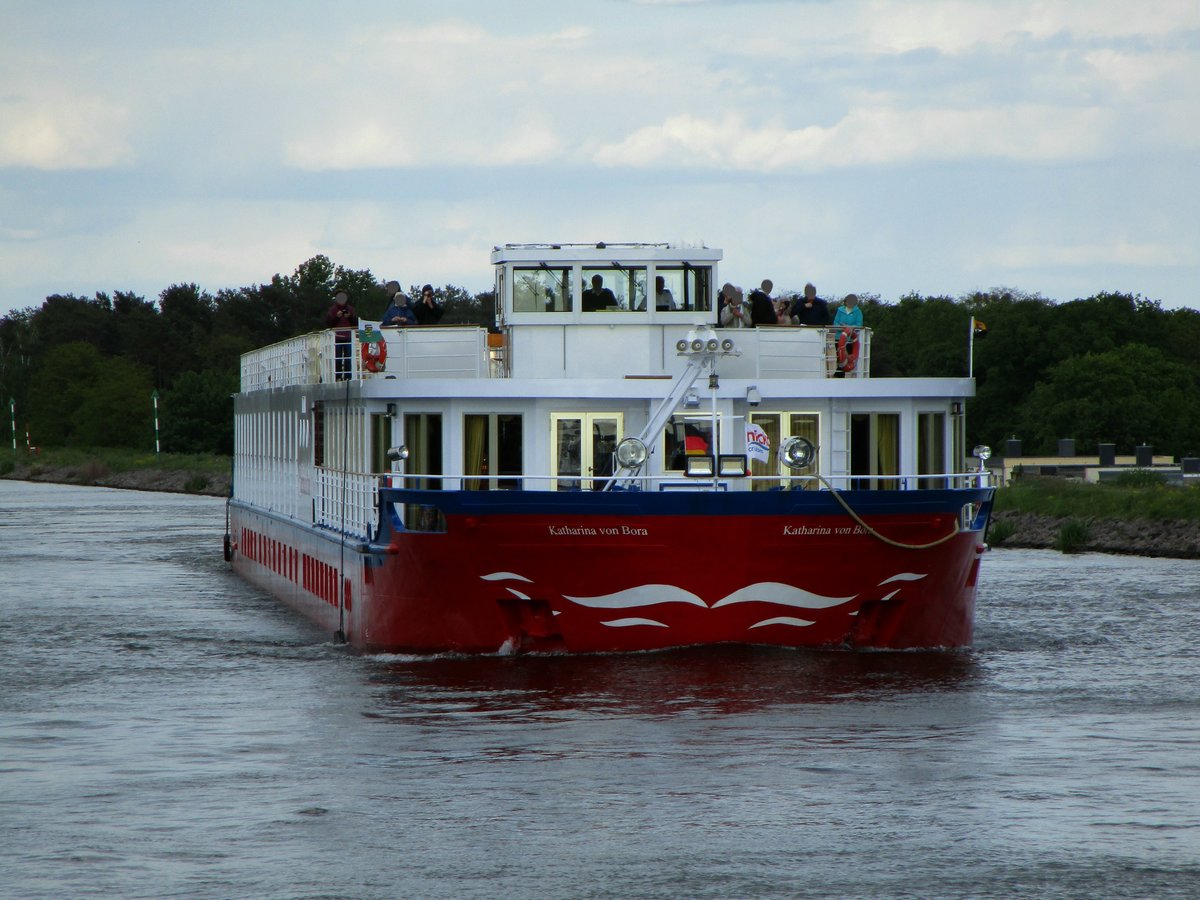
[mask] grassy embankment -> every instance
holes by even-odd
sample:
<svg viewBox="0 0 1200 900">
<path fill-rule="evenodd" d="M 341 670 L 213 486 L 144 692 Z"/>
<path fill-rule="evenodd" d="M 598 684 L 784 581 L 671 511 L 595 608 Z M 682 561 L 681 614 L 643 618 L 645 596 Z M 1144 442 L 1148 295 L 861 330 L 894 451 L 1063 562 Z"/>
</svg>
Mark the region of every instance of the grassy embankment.
<svg viewBox="0 0 1200 900">
<path fill-rule="evenodd" d="M 1181 487 L 1167 484 L 1163 478 L 1154 472 L 1139 470 L 1124 474 L 1116 482 L 1096 484 L 1053 478 L 1032 478 L 1020 480 L 997 491 L 993 513 L 1016 512 L 1049 517 L 1062 521 L 1056 544 L 1057 549 L 1067 552 L 1078 550 L 1088 543 L 1092 524 L 1099 520 L 1187 521 L 1200 521 L 1200 486 Z M 989 543 L 1000 546 L 1014 531 L 1011 521 L 995 520 L 988 534 Z"/>
<path fill-rule="evenodd" d="M 210 493 L 215 485 L 228 484 L 231 472 L 231 458 L 217 454 L 185 454 L 157 453 L 119 448 L 42 448 L 35 456 L 28 455 L 21 448 L 15 458 L 8 454 L 0 454 L 0 476 L 81 484 L 117 486 L 155 490 L 181 490 L 188 493 Z"/>
</svg>

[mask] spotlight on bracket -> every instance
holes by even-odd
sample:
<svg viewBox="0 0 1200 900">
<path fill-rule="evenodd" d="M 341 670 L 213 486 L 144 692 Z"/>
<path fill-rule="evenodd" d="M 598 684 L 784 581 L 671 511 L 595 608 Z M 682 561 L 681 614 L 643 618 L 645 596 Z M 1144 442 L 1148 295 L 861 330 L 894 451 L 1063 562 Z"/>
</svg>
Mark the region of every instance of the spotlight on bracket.
<svg viewBox="0 0 1200 900">
<path fill-rule="evenodd" d="M 397 462 L 405 460 L 409 457 L 409 450 L 406 445 L 401 445 L 392 447 L 387 450 L 385 455 L 387 460 L 391 462 Z"/>
<path fill-rule="evenodd" d="M 806 438 L 798 436 L 793 436 L 784 441 L 779 450 L 779 455 L 783 464 L 794 471 L 798 471 L 808 467 L 814 462 L 816 455 L 816 446 Z"/>
<path fill-rule="evenodd" d="M 626 437 L 618 443 L 615 451 L 617 463 L 622 467 L 628 469 L 636 469 L 641 467 L 645 462 L 648 456 L 648 450 L 646 444 L 637 437 Z"/>
</svg>

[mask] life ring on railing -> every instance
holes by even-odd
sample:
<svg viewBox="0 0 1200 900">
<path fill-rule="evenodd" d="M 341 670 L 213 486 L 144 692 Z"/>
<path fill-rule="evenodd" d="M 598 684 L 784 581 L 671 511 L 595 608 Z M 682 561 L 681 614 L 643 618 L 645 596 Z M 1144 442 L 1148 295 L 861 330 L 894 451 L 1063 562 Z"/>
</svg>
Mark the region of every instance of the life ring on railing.
<svg viewBox="0 0 1200 900">
<path fill-rule="evenodd" d="M 363 367 L 366 371 L 374 373 L 381 372 L 386 368 L 387 354 L 387 344 L 381 333 L 377 331 L 362 331 L 360 337 L 360 353 Z"/>
<path fill-rule="evenodd" d="M 854 328 L 847 326 L 842 328 L 842 330 L 837 341 L 837 349 L 838 369 L 843 372 L 851 372 L 855 369 L 859 354 L 859 342 L 857 333 Z"/>
</svg>

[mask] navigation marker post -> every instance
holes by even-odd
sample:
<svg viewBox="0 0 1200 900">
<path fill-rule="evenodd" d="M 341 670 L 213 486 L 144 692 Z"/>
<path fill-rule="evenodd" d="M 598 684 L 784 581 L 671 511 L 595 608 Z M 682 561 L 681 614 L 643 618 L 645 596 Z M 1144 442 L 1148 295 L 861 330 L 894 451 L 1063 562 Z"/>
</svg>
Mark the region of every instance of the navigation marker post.
<svg viewBox="0 0 1200 900">
<path fill-rule="evenodd" d="M 156 388 L 152 393 L 152 399 L 154 415 L 155 437 L 155 442 L 156 456 L 160 454 L 159 428 L 158 409 L 158 402 L 159 396 Z"/>
</svg>

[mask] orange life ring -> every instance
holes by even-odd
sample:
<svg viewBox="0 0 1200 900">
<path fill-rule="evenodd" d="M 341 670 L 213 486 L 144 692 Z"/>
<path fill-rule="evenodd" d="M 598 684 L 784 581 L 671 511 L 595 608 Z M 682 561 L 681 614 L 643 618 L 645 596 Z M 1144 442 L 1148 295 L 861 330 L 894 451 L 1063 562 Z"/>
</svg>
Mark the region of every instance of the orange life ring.
<svg viewBox="0 0 1200 900">
<path fill-rule="evenodd" d="M 380 335 L 378 340 L 362 340 L 360 347 L 361 358 L 363 367 L 369 372 L 375 373 L 383 371 L 386 367 L 387 355 L 387 344 L 385 339 Z"/>
<path fill-rule="evenodd" d="M 859 343 L 857 334 L 854 328 L 846 326 L 842 330 L 837 342 L 838 369 L 844 372 L 850 372 L 855 369 L 859 353 Z"/>
</svg>

